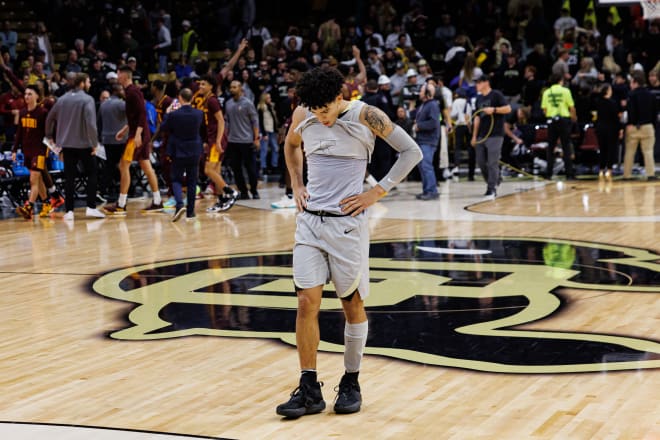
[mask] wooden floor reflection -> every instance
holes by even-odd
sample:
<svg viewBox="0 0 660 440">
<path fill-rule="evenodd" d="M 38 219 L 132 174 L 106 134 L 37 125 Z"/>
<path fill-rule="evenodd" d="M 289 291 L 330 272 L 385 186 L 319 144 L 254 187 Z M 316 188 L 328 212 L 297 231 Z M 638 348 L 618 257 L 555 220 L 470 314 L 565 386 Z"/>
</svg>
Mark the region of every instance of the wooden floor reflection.
<svg viewBox="0 0 660 440">
<path fill-rule="evenodd" d="M 362 413 L 339 417 L 330 410 L 294 421 L 282 421 L 273 410 L 295 387 L 298 375 L 297 357 L 292 337 L 295 303 L 287 257 L 292 247 L 295 224 L 294 210 L 269 208 L 283 193 L 277 186 L 264 185 L 261 200 L 243 201 L 226 214 L 205 214 L 211 201 L 199 201 L 197 221 L 170 223 L 168 215 L 141 215 L 138 210 L 147 201 L 131 200 L 127 218 L 85 219 L 82 212 L 69 224 L 58 217 L 30 221 L 14 218 L 0 221 L 3 246 L 0 263 L 5 288 L 1 300 L 0 427 L 2 438 L 161 438 L 158 433 L 220 438 L 572 438 L 660 439 L 660 184 L 649 182 L 615 182 L 606 186 L 595 181 L 553 182 L 505 181 L 496 200 L 483 200 L 483 182 L 442 182 L 439 201 L 416 202 L 419 183 L 405 183 L 371 210 L 372 294 L 369 304 L 373 335 L 361 374 L 364 402 Z M 339 305 L 329 287 L 324 300 L 322 343 L 318 366 L 326 401 L 331 404 L 342 369 L 340 315 L 332 312 Z M 502 338 L 453 344 L 457 326 L 469 327 L 465 334 Z M 116 428 L 91 434 L 80 427 Z M 586 353 L 602 353 L 596 363 Z M 581 345 L 563 344 L 578 339 Z"/>
</svg>

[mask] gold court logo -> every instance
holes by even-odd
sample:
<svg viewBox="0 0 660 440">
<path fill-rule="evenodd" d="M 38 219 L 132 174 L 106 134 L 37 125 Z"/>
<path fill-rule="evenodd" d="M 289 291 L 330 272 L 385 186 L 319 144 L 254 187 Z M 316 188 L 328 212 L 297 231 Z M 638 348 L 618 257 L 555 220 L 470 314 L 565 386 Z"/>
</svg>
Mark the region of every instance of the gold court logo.
<svg viewBox="0 0 660 440">
<path fill-rule="evenodd" d="M 521 238 L 489 238 L 457 239 L 430 238 L 411 241 L 372 242 L 370 253 L 370 275 L 371 293 L 366 302 L 370 325 L 366 353 L 430 365 L 503 373 L 568 373 L 647 369 L 660 367 L 660 342 L 630 334 L 582 332 L 564 328 L 534 330 L 521 326 L 553 317 L 555 323 L 561 323 L 562 312 L 571 307 L 571 299 L 582 294 L 595 305 L 607 295 L 648 294 L 647 304 L 657 303 L 660 292 L 660 256 L 646 250 L 585 242 Z M 295 321 L 297 301 L 293 286 L 290 252 L 281 252 L 208 257 L 162 262 L 118 270 L 101 276 L 93 284 L 93 290 L 102 296 L 136 304 L 127 317 L 128 327 L 110 333 L 111 338 L 126 340 L 152 340 L 196 335 L 276 339 L 295 346 Z M 320 316 L 321 340 L 320 351 L 343 352 L 343 312 L 331 284 L 325 286 Z M 650 306 L 648 320 L 657 319 Z M 596 291 L 605 293 L 601 295 L 586 295 Z"/>
</svg>

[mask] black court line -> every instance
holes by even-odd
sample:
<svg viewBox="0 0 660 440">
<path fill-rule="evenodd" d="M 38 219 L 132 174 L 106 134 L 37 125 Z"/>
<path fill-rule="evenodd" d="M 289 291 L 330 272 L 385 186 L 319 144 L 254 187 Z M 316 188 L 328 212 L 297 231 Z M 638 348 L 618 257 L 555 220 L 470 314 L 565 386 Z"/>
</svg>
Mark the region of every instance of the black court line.
<svg viewBox="0 0 660 440">
<path fill-rule="evenodd" d="M 144 430 L 125 428 L 106 427 L 102 426 L 58 423 L 25 422 L 17 421 L 10 421 L 0 420 L 0 424 L 27 425 L 62 427 L 67 427 L 87 429 L 95 429 L 111 431 L 126 432 L 131 432 L 149 434 L 156 434 L 161 435 L 176 436 L 186 438 L 220 440 L 236 440 L 238 439 L 233 439 L 221 437 L 213 437 L 197 435 L 193 435 L 149 430 Z"/>
</svg>

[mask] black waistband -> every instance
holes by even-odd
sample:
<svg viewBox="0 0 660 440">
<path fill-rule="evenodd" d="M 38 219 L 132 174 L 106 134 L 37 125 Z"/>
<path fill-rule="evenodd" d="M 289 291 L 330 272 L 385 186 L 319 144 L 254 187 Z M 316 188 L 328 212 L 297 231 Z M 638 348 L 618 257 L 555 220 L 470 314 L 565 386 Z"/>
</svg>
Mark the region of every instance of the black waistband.
<svg viewBox="0 0 660 440">
<path fill-rule="evenodd" d="M 305 212 L 309 213 L 316 216 L 323 217 L 343 217 L 352 215 L 350 213 L 344 214 L 339 214 L 321 210 L 310 210 L 306 208 L 303 208 Z"/>
</svg>

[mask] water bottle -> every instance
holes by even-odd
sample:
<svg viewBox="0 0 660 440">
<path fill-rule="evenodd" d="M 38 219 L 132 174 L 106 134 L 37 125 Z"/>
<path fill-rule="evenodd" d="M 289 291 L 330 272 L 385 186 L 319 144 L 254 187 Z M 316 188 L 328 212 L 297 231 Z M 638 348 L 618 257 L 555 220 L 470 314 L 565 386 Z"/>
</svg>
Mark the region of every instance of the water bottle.
<svg viewBox="0 0 660 440">
<path fill-rule="evenodd" d="M 13 165 L 14 175 L 17 176 L 24 176 L 29 175 L 29 170 L 25 167 L 24 162 L 24 155 L 21 149 L 19 149 L 16 154 L 16 159 Z"/>
</svg>

